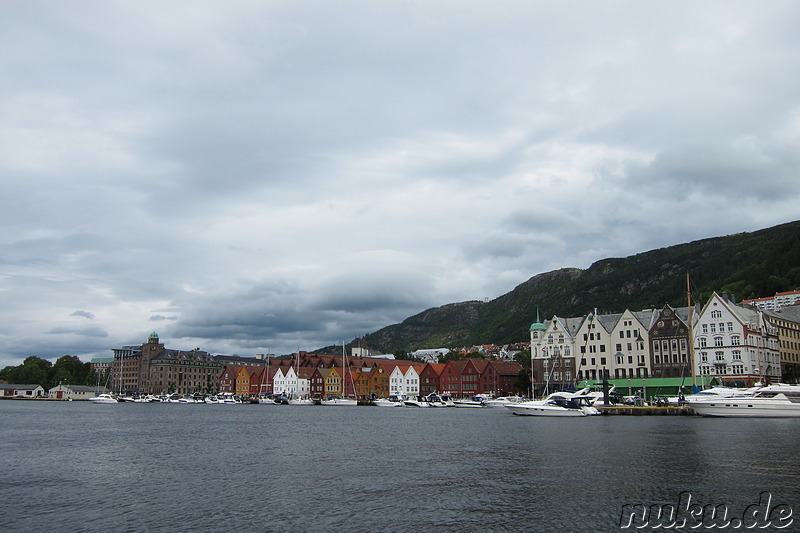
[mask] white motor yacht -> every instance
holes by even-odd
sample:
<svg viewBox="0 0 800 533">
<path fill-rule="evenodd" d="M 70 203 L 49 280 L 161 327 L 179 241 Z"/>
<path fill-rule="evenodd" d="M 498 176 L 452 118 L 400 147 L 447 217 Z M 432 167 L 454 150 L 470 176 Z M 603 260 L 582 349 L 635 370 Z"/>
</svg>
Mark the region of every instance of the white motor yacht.
<svg viewBox="0 0 800 533">
<path fill-rule="evenodd" d="M 89 398 L 89 401 L 93 403 L 104 404 L 119 403 L 115 397 L 110 394 L 106 393 L 102 393 L 95 397 Z"/>
<path fill-rule="evenodd" d="M 557 416 L 561 417 L 576 416 L 587 416 L 600 414 L 599 410 L 591 405 L 592 397 L 581 391 L 574 393 L 561 391 L 554 393 L 542 400 L 535 400 L 513 404 L 511 403 L 504 405 L 507 409 L 511 410 L 513 414 L 523 416 Z"/>
<path fill-rule="evenodd" d="M 727 396 L 711 397 L 699 399 L 695 398 L 690 400 L 688 396 L 686 402 L 697 414 L 704 416 L 729 417 L 793 418 L 800 417 L 800 385 L 788 385 L 779 383 L 741 392 L 742 393 Z"/>
<path fill-rule="evenodd" d="M 504 396 L 485 400 L 483 403 L 484 407 L 500 408 L 504 407 L 508 404 L 519 404 L 527 400 L 523 398 L 518 396 Z"/>
<path fill-rule="evenodd" d="M 470 408 L 482 408 L 485 406 L 485 402 L 491 398 L 487 395 L 475 395 L 468 398 L 464 398 L 457 400 L 453 402 L 455 407 Z"/>
<path fill-rule="evenodd" d="M 373 405 L 381 407 L 399 407 L 403 406 L 404 396 L 395 395 L 391 395 L 387 398 L 378 398 L 372 401 Z"/>
</svg>

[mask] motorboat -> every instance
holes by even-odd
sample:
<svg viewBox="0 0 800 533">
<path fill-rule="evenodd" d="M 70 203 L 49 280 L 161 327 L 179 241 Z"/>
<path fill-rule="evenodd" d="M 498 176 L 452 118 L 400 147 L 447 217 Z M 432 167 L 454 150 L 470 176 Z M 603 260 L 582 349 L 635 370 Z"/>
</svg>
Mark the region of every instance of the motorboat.
<svg viewBox="0 0 800 533">
<path fill-rule="evenodd" d="M 89 398 L 89 401 L 93 403 L 104 404 L 119 403 L 115 397 L 108 393 L 103 393 L 93 397 Z"/>
<path fill-rule="evenodd" d="M 227 404 L 238 404 L 242 403 L 238 398 L 231 393 L 220 393 L 217 395 L 218 403 Z"/>
<path fill-rule="evenodd" d="M 260 396 L 258 400 L 259 405 L 260 404 L 271 405 L 279 405 L 279 403 L 275 399 L 270 396 Z"/>
<path fill-rule="evenodd" d="M 693 394 L 682 396 L 671 396 L 666 398 L 667 405 L 679 405 L 684 404 L 690 401 L 699 401 L 724 398 L 751 394 L 756 391 L 758 387 L 746 389 L 742 388 L 720 387 L 713 387 L 705 389 Z"/>
<path fill-rule="evenodd" d="M 510 403 L 505 405 L 513 414 L 523 416 L 553 416 L 562 417 L 599 415 L 600 411 L 591 404 L 592 397 L 588 395 L 585 391 L 579 391 L 576 393 L 562 391 L 556 392 L 541 400 L 534 400 L 518 403 Z"/>
<path fill-rule="evenodd" d="M 487 395 L 475 395 L 468 398 L 464 398 L 453 401 L 455 407 L 466 408 L 482 408 L 485 406 L 485 402 L 491 398 Z"/>
<path fill-rule="evenodd" d="M 357 406 L 358 402 L 356 398 L 348 398 L 344 397 L 335 396 L 320 400 L 320 404 L 324 406 Z"/>
<path fill-rule="evenodd" d="M 779 383 L 744 391 L 739 394 L 722 397 L 698 399 L 687 399 L 686 403 L 698 414 L 703 416 L 726 417 L 792 418 L 800 417 L 800 386 L 783 384 Z"/>
<path fill-rule="evenodd" d="M 405 406 L 412 407 L 450 407 L 455 405 L 453 401 L 446 395 L 441 396 L 436 393 L 432 393 L 425 396 L 418 396 L 415 398 L 408 399 L 403 402 Z"/>
<path fill-rule="evenodd" d="M 379 407 L 399 407 L 403 406 L 403 402 L 405 397 L 401 395 L 391 395 L 387 398 L 378 398 L 372 401 L 372 404 Z"/>
<path fill-rule="evenodd" d="M 528 400 L 518 396 L 502 396 L 504 397 L 491 398 L 483 401 L 483 405 L 486 407 L 496 408 L 500 408 L 504 407 L 508 404 L 514 404 L 521 403 Z"/>
</svg>

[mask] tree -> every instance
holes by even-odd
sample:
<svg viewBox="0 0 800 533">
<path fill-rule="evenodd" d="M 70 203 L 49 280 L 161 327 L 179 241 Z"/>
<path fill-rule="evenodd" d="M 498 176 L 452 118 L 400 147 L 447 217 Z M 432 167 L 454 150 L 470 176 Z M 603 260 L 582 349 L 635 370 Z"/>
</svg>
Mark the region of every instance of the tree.
<svg viewBox="0 0 800 533">
<path fill-rule="evenodd" d="M 57 359 L 53 367 L 53 375 L 52 380 L 54 385 L 58 384 L 83 385 L 93 385 L 94 383 L 87 383 L 91 369 L 89 363 L 82 363 L 78 357 L 69 355 L 65 355 Z"/>
<path fill-rule="evenodd" d="M 530 350 L 524 350 L 517 353 L 514 356 L 515 361 L 521 365 L 521 369 L 517 376 L 516 385 L 517 389 L 521 391 L 526 391 L 531 390 L 531 354 Z"/>
<path fill-rule="evenodd" d="M 458 361 L 463 359 L 465 357 L 461 353 L 453 350 L 450 350 L 447 354 L 441 355 L 438 360 L 439 363 L 445 363 L 449 361 Z"/>
</svg>

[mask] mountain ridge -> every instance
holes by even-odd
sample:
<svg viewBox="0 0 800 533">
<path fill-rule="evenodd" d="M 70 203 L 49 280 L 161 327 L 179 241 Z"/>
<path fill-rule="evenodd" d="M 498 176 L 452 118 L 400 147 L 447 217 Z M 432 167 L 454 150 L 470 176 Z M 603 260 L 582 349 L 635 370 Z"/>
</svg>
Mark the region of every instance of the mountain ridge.
<svg viewBox="0 0 800 533">
<path fill-rule="evenodd" d="M 596 309 L 600 312 L 619 312 L 671 305 L 680 306 L 686 304 L 686 275 L 690 275 L 693 287 L 693 301 L 702 302 L 714 291 L 731 293 L 741 298 L 754 298 L 800 287 L 800 220 L 760 230 L 708 238 L 642 252 L 628 257 L 599 259 L 586 269 L 566 267 L 533 276 L 505 294 L 488 302 L 472 301 L 452 303 L 426 310 L 365 336 L 367 344 L 386 352 L 403 352 L 423 348 L 453 347 L 486 343 L 503 344 L 527 340 L 529 325 L 540 312 L 542 319 L 557 315 L 565 317 L 583 315 Z"/>
</svg>

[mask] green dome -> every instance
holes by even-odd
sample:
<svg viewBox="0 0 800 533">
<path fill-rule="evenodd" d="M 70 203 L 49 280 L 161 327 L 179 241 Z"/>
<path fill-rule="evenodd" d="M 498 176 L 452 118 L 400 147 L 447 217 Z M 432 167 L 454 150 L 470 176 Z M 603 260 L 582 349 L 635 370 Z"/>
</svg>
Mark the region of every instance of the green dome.
<svg viewBox="0 0 800 533">
<path fill-rule="evenodd" d="M 537 314 L 536 321 L 530 326 L 530 330 L 533 331 L 545 331 L 547 328 L 545 324 L 540 321 L 538 308 L 537 310 Z"/>
<path fill-rule="evenodd" d="M 159 338 L 157 333 L 156 332 L 152 332 L 149 336 L 150 339 L 157 339 Z"/>
</svg>

